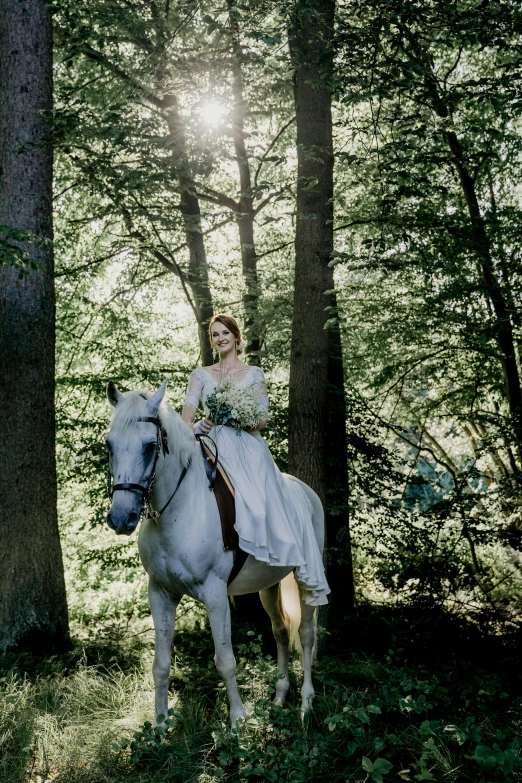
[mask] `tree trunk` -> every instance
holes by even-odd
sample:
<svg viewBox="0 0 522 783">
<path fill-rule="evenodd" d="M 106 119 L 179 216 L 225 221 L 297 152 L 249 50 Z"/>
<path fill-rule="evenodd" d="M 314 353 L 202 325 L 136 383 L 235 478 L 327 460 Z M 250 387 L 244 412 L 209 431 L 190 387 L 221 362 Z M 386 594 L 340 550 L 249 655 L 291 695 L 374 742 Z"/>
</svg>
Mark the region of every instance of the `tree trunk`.
<svg viewBox="0 0 522 783">
<path fill-rule="evenodd" d="M 240 186 L 239 212 L 236 213 L 240 239 L 243 276 L 246 290 L 243 296 L 247 345 L 247 352 L 250 364 L 260 365 L 259 352 L 261 348 L 261 336 L 262 328 L 259 310 L 259 290 L 257 266 L 257 255 L 255 247 L 254 228 L 255 211 L 253 201 L 251 174 L 248 153 L 246 148 L 244 127 L 245 105 L 243 90 L 242 55 L 238 22 L 233 12 L 234 0 L 227 0 L 232 45 L 232 86 L 234 101 L 232 120 L 232 132 L 236 158 L 239 172 Z"/>
<path fill-rule="evenodd" d="M 201 224 L 201 215 L 199 203 L 187 156 L 185 134 L 178 107 L 177 97 L 173 94 L 159 96 L 145 88 L 139 87 L 137 81 L 102 53 L 84 45 L 81 50 L 86 58 L 97 63 L 142 93 L 144 100 L 151 104 L 159 111 L 168 124 L 173 165 L 180 188 L 180 209 L 183 216 L 186 240 L 189 251 L 189 271 L 187 278 L 194 300 L 194 307 L 198 328 L 201 359 L 203 365 L 213 364 L 212 353 L 208 337 L 208 326 L 213 313 L 212 299 L 208 275 L 208 268 Z M 123 217 L 132 235 L 132 218 L 127 209 L 123 208 Z M 164 68 L 159 68 L 157 75 L 160 83 L 165 77 Z M 158 38 L 162 38 L 162 31 L 156 29 Z M 134 41 L 138 48 L 144 41 Z M 133 236 L 142 237 L 141 232 L 137 232 Z M 164 40 L 157 45 L 163 48 Z M 156 258 L 163 254 L 155 252 Z M 179 267 L 177 273 L 181 280 Z"/>
<path fill-rule="evenodd" d="M 491 302 L 496 319 L 496 339 L 500 350 L 507 401 L 517 445 L 518 456 L 522 463 L 522 393 L 516 355 L 516 346 L 510 314 L 510 310 L 500 283 L 495 273 L 490 244 L 477 196 L 474 181 L 464 163 L 460 143 L 456 135 L 452 130 L 445 134 L 454 156 L 455 164 L 466 201 L 474 235 L 474 249 L 479 260 L 486 293 Z"/>
<path fill-rule="evenodd" d="M 24 247 L 39 268 L 23 277 L 12 267 L 0 268 L 0 407 L 2 411 L 2 434 L 0 444 L 0 650 L 31 643 L 41 649 L 61 646 L 68 638 L 68 620 L 62 559 L 57 521 L 56 492 L 54 386 L 55 306 L 53 279 L 53 256 L 49 245 L 42 247 L 29 242 Z M 0 0 L 0 225 L 31 233 L 45 240 L 52 239 L 52 147 L 44 141 L 49 134 L 48 115 L 52 107 L 52 39 L 50 10 L 45 0 Z"/>
<path fill-rule="evenodd" d="M 347 415 L 341 336 L 339 324 L 335 323 L 328 328 L 328 376 L 326 438 L 325 443 L 326 478 L 326 525 L 328 545 L 328 580 L 332 593 L 330 597 L 330 610 L 332 615 L 341 621 L 345 613 L 354 607 L 354 586 L 348 502 L 349 490 L 347 437 L 346 427 Z M 331 294 L 332 306 L 336 309 L 336 296 Z"/>
<path fill-rule="evenodd" d="M 289 472 L 313 487 L 325 506 L 335 485 L 335 495 L 343 497 L 345 509 L 348 492 L 346 453 L 346 412 L 339 328 L 325 329 L 327 317 L 325 310 L 335 311 L 333 270 L 329 265 L 333 249 L 333 154 L 331 98 L 328 82 L 332 67 L 330 44 L 333 31 L 335 0 L 303 0 L 294 4 L 289 35 L 291 53 L 295 68 L 295 96 L 298 162 L 294 300 L 292 326 L 289 402 Z M 327 513 L 327 537 L 326 562 L 330 565 L 329 548 L 345 548 L 351 573 L 349 543 L 342 544 L 337 538 L 340 527 L 348 522 L 345 510 L 343 517 Z M 350 574 L 342 583 L 344 607 L 346 592 L 352 602 L 353 588 Z M 333 443 L 335 469 L 328 462 L 331 438 Z M 336 583 L 334 589 L 339 590 L 336 568 L 330 569 Z"/>
<path fill-rule="evenodd" d="M 410 32 L 409 40 L 424 71 L 425 84 L 434 112 L 446 123 L 443 130 L 443 135 L 453 157 L 453 161 L 467 207 L 472 229 L 473 249 L 475 253 L 484 285 L 484 291 L 492 306 L 496 320 L 496 339 L 499 349 L 507 401 L 519 460 L 522 467 L 522 391 L 517 361 L 516 343 L 511 318 L 512 312 L 496 274 L 491 249 L 491 244 L 480 207 L 475 185 L 475 181 L 469 170 L 460 139 L 447 121 L 451 119 L 450 111 L 439 91 L 438 83 L 431 67 L 428 54 Z"/>
<path fill-rule="evenodd" d="M 173 162 L 180 188 L 180 206 L 184 221 L 186 239 L 189 252 L 189 270 L 188 281 L 193 295 L 197 315 L 201 360 L 203 365 L 213 365 L 212 351 L 208 335 L 208 328 L 213 312 L 212 298 L 208 274 L 208 267 L 201 223 L 201 215 L 199 201 L 195 193 L 195 185 L 191 175 L 186 152 L 185 136 L 176 98 L 171 95 L 167 118 L 172 145 Z"/>
</svg>

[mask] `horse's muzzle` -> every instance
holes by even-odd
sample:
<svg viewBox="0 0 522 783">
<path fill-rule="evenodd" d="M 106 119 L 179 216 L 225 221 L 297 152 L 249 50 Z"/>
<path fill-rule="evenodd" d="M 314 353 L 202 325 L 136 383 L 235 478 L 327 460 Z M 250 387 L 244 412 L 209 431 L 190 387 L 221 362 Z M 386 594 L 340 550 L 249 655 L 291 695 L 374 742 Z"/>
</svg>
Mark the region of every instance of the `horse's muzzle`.
<svg viewBox="0 0 522 783">
<path fill-rule="evenodd" d="M 133 511 L 123 518 L 118 518 L 118 516 L 113 516 L 111 510 L 107 515 L 107 525 L 118 535 L 129 535 L 133 533 L 136 528 L 139 521 L 139 514 Z"/>
</svg>

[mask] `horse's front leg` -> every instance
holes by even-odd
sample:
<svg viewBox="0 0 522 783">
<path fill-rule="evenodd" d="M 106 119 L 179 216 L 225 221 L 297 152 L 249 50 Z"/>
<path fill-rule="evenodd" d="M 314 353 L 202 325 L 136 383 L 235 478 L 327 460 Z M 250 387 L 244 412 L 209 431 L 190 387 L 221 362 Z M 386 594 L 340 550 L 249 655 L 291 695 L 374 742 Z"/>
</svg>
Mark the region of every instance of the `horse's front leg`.
<svg viewBox="0 0 522 783">
<path fill-rule="evenodd" d="M 165 716 L 158 722 L 162 724 L 168 717 L 168 686 L 171 662 L 171 648 L 174 630 L 176 611 L 179 602 L 174 599 L 149 579 L 149 600 L 152 613 L 155 631 L 155 652 L 153 666 L 153 676 L 155 688 L 155 710 L 156 722 L 159 715 Z"/>
<path fill-rule="evenodd" d="M 230 607 L 225 583 L 217 579 L 206 583 L 201 590 L 201 598 L 207 609 L 215 646 L 215 659 L 216 667 L 223 679 L 227 690 L 230 708 L 230 718 L 232 730 L 235 729 L 238 718 L 246 719 L 246 713 L 239 692 L 236 681 L 236 663 L 232 648 Z"/>
</svg>

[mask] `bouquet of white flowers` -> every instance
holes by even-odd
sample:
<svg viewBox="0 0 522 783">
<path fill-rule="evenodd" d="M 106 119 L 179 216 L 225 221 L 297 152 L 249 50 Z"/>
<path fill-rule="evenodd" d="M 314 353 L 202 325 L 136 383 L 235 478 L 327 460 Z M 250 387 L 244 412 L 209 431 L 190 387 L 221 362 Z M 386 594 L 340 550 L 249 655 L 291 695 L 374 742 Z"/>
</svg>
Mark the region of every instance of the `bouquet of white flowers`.
<svg viewBox="0 0 522 783">
<path fill-rule="evenodd" d="M 225 377 L 206 399 L 206 405 L 209 411 L 209 419 L 216 425 L 225 425 L 234 429 L 238 435 L 244 429 L 256 429 L 262 421 L 266 421 L 267 415 L 265 411 L 259 409 L 254 386 L 240 387 L 230 378 Z"/>
</svg>

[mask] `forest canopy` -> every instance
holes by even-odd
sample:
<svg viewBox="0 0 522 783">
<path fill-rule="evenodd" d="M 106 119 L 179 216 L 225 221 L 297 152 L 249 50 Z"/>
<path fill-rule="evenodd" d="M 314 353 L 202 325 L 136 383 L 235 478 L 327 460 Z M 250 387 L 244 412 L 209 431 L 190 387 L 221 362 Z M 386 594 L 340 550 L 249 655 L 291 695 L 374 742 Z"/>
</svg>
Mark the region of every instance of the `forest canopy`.
<svg viewBox="0 0 522 783">
<path fill-rule="evenodd" d="M 350 510 L 358 596 L 385 599 L 391 592 L 408 601 L 429 598 L 463 612 L 493 606 L 502 617 L 516 615 L 520 569 L 519 478 L 522 447 L 520 364 L 520 148 L 521 12 L 516 3 L 395 2 L 339 2 L 330 48 L 334 151 L 334 266 L 337 303 L 324 319 L 340 326 L 348 411 Z M 126 387 L 152 386 L 168 373 L 171 399 L 180 406 L 188 373 L 207 350 L 201 327 L 209 311 L 234 312 L 248 328 L 251 362 L 260 362 L 269 373 L 274 414 L 269 439 L 281 466 L 286 466 L 286 395 L 290 350 L 297 167 L 293 89 L 295 63 L 288 48 L 289 8 L 283 3 L 96 3 L 61 3 L 55 10 L 55 198 L 59 355 L 58 392 L 62 481 L 89 500 L 93 525 L 103 521 L 101 435 L 107 419 L 102 390 L 109 376 Z M 305 25 L 310 6 L 299 6 Z"/>
</svg>

